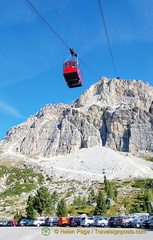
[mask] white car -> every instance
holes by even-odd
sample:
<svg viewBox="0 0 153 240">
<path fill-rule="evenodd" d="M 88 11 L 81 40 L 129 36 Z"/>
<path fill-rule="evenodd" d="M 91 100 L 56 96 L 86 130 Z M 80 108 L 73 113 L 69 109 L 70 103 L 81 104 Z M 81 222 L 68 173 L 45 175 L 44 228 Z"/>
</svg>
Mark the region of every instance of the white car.
<svg viewBox="0 0 153 240">
<path fill-rule="evenodd" d="M 94 217 L 83 217 L 82 219 L 81 217 L 80 225 L 83 227 L 88 227 L 93 226 L 94 222 Z"/>
</svg>

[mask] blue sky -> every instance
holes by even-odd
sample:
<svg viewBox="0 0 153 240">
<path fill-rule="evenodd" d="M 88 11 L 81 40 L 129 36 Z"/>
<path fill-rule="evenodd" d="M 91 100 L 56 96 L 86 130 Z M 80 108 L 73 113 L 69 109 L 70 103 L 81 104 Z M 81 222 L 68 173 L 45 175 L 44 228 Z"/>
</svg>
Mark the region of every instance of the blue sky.
<svg viewBox="0 0 153 240">
<path fill-rule="evenodd" d="M 30 1 L 68 46 L 74 48 L 79 56 L 83 77 L 83 87 L 71 89 L 68 88 L 62 75 L 62 66 L 63 62 L 69 55 L 69 50 L 62 42 L 40 19 L 25 3 L 23 0 L 6 0 L 0 2 L 0 82 L 0 139 L 5 136 L 8 129 L 24 121 L 31 115 L 35 113 L 46 104 L 51 103 L 68 103 L 78 98 L 82 93 L 103 76 L 110 78 L 116 77 L 113 66 L 101 17 L 97 0 L 32 0 Z M 117 72 L 117 75 L 124 79 L 139 79 L 153 86 L 153 69 L 152 65 L 153 51 L 153 0 L 101 0 L 112 51 Z"/>
</svg>

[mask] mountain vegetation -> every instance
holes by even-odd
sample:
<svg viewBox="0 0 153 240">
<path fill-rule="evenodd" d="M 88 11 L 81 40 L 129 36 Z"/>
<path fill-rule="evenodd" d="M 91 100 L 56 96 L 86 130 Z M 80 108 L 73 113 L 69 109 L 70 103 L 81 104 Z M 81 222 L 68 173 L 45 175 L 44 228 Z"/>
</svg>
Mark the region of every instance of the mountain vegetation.
<svg viewBox="0 0 153 240">
<path fill-rule="evenodd" d="M 1 191 L 0 195 L 1 199 L 0 204 L 1 214 L 10 216 L 12 215 L 16 218 L 26 217 L 33 218 L 43 215 L 59 216 L 64 215 L 79 215 L 85 213 L 88 215 L 99 214 L 108 216 L 119 215 L 124 213 L 143 212 L 152 212 L 153 206 L 153 179 L 137 179 L 130 181 L 115 180 L 111 181 L 108 181 L 105 174 L 103 182 L 93 181 L 86 189 L 84 183 L 79 182 L 79 185 L 82 185 L 82 189 L 80 189 L 80 193 L 76 191 L 70 191 L 72 184 L 73 186 L 77 185 L 77 181 L 64 182 L 64 181 L 45 184 L 47 183 L 48 176 L 36 173 L 34 173 L 32 169 L 23 169 L 9 168 L 1 166 L 1 180 L 5 174 L 6 188 L 3 192 Z M 27 186 L 26 191 L 22 184 L 19 192 L 20 181 L 26 182 Z M 10 174 L 13 174 L 13 186 L 10 181 Z M 10 192 L 10 190 L 12 185 L 14 190 Z M 32 176 L 34 182 L 30 182 Z M 65 189 L 66 184 L 68 186 L 66 192 Z M 33 189 L 30 185 L 33 184 Z M 61 187 L 59 192 L 59 186 Z"/>
</svg>

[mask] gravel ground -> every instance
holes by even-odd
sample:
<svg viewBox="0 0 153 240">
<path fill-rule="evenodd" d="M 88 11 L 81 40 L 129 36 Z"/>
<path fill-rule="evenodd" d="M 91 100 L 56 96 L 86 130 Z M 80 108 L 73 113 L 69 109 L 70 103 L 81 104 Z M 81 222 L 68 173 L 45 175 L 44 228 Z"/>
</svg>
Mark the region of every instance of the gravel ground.
<svg viewBox="0 0 153 240">
<path fill-rule="evenodd" d="M 153 178 L 153 162 L 146 161 L 133 155 L 124 153 L 118 152 L 106 147 L 94 147 L 90 148 L 84 148 L 77 151 L 73 153 L 58 157 L 33 159 L 29 157 L 25 157 L 24 155 L 17 153 L 11 152 L 11 150 L 2 154 L 0 154 L 0 163 L 11 161 L 13 165 L 19 163 L 30 167 L 34 167 L 37 173 L 37 167 L 41 167 L 42 171 L 49 175 L 53 176 L 56 181 L 61 181 L 61 176 L 63 181 L 69 180 L 88 181 L 102 181 L 105 173 L 108 180 L 117 179 L 126 180 L 124 179 L 143 178 Z"/>
<path fill-rule="evenodd" d="M 153 163 L 149 162 L 137 157 L 131 155 L 127 156 L 125 154 L 114 151 L 112 149 L 105 147 L 94 147 L 86 149 L 85 148 L 70 154 L 46 160 L 47 159 L 42 159 L 36 163 L 41 166 L 48 174 L 52 171 L 54 176 L 60 180 L 60 176 L 62 176 L 62 180 L 70 180 L 74 179 L 80 181 L 91 181 L 95 180 L 102 181 L 104 174 L 106 175 L 108 180 L 117 179 L 121 179 L 121 180 L 125 179 L 142 178 L 153 178 Z"/>
<path fill-rule="evenodd" d="M 41 227 L 1 227 L 0 230 L 0 240 L 37 240 L 77 240 L 111 240 L 152 240 L 153 238 L 153 229 L 146 230 L 144 229 L 122 228 L 71 228 L 67 227 L 63 228 L 56 227 L 52 228 L 49 228 L 50 232 L 49 236 L 45 236 L 41 233 L 47 234 L 48 232 L 43 230 L 48 230 Z"/>
</svg>

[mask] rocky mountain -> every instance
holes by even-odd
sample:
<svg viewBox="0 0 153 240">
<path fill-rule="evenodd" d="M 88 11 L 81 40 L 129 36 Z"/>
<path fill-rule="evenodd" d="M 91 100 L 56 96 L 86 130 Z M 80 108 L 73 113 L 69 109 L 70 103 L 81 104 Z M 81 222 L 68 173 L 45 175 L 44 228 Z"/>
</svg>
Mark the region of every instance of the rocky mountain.
<svg viewBox="0 0 153 240">
<path fill-rule="evenodd" d="M 29 196 L 35 194 L 36 187 L 45 186 L 49 189 L 51 194 L 55 189 L 58 194 L 66 199 L 68 204 L 72 204 L 74 198 L 80 195 L 87 197 L 92 188 L 97 193 L 100 185 L 104 180 L 105 175 L 109 181 L 116 180 L 120 197 L 118 199 L 119 204 L 118 211 L 123 207 L 123 197 L 126 198 L 133 196 L 134 202 L 140 190 L 133 187 L 128 181 L 143 178 L 153 178 L 153 140 L 153 88 L 147 83 L 137 80 L 110 79 L 103 77 L 100 81 L 94 84 L 76 100 L 68 104 L 48 104 L 40 109 L 37 113 L 31 116 L 23 123 L 8 130 L 7 134 L 0 143 L 0 166 L 1 174 L 0 179 L 1 183 L 0 190 L 0 195 L 6 198 L 0 200 L 1 218 L 10 214 L 12 219 L 14 212 L 22 211 L 25 214 L 25 203 Z M 147 155 L 149 162 L 144 159 L 139 155 Z"/>
<path fill-rule="evenodd" d="M 24 122 L 17 126 L 11 128 L 7 133 L 0 143 L 0 146 L 5 150 L 18 153 L 37 158 L 42 157 L 51 157 L 68 154 L 76 151 L 82 148 L 89 148 L 99 146 L 105 146 L 117 151 L 135 153 L 140 155 L 153 152 L 153 87 L 148 84 L 138 80 L 110 79 L 103 77 L 100 81 L 94 84 L 77 99 L 69 104 L 48 104 L 43 107 L 35 114 L 31 116 Z"/>
</svg>

